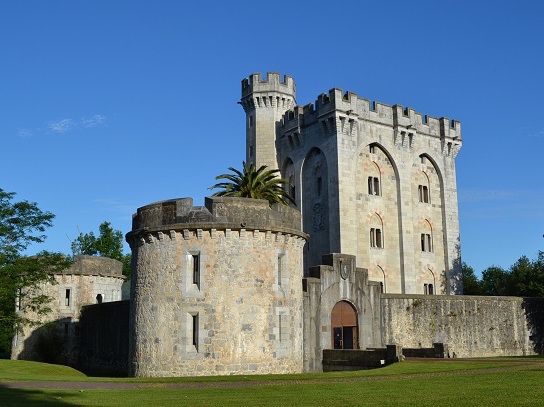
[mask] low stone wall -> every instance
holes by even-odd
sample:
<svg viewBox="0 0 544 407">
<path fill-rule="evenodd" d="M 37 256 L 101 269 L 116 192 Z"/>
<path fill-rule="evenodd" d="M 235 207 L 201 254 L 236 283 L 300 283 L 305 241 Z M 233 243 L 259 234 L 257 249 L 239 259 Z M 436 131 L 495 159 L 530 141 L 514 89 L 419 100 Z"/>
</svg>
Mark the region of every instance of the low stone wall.
<svg viewBox="0 0 544 407">
<path fill-rule="evenodd" d="M 372 369 L 382 367 L 399 361 L 402 355 L 402 351 L 400 347 L 393 345 L 389 345 L 385 348 L 378 348 L 363 350 L 350 350 L 324 349 L 322 358 L 323 372 L 336 371 L 346 371 Z"/>
<path fill-rule="evenodd" d="M 542 352 L 542 336 L 537 319 L 539 314 L 538 310 L 544 309 L 544 299 L 526 299 L 515 297 L 451 296 L 401 295 L 393 294 L 384 294 L 381 301 L 382 311 L 383 342 L 389 344 L 396 344 L 406 348 L 431 348 L 436 342 L 447 343 L 450 354 L 459 357 L 507 356 L 530 355 Z"/>
<path fill-rule="evenodd" d="M 86 306 L 82 310 L 79 324 L 81 341 L 80 346 L 78 368 L 88 374 L 123 376 L 128 376 L 128 358 L 129 342 L 128 338 L 130 301 L 127 300 Z"/>
</svg>

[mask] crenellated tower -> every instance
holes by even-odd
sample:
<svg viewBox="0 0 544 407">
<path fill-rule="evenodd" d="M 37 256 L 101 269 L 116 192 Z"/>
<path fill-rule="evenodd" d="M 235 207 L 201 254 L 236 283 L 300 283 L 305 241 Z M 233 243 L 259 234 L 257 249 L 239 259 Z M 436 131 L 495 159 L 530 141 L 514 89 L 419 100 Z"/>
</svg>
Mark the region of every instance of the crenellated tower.
<svg viewBox="0 0 544 407">
<path fill-rule="evenodd" d="M 246 162 L 255 164 L 257 168 L 262 165 L 266 165 L 270 169 L 278 169 L 276 142 L 283 115 L 295 106 L 295 84 L 292 77 L 285 75 L 282 81 L 280 73 L 269 72 L 266 79 L 262 79 L 260 73 L 253 74 L 242 80 L 242 97 L 240 103 L 246 112 Z"/>
</svg>

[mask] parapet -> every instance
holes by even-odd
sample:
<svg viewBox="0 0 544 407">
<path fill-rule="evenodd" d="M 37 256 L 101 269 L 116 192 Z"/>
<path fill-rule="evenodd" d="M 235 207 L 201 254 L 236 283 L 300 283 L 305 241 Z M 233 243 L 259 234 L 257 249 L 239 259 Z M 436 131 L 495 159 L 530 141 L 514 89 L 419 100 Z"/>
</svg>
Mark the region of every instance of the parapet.
<svg viewBox="0 0 544 407">
<path fill-rule="evenodd" d="M 297 106 L 284 114 L 283 121 L 284 132 L 298 125 L 307 125 L 318 120 L 322 120 L 333 112 L 343 114 L 352 119 L 358 118 L 362 120 L 375 122 L 384 125 L 414 129 L 419 133 L 443 139 L 447 138 L 461 142 L 461 123 L 455 120 L 451 120 L 445 117 L 437 118 L 421 114 L 408 107 L 404 108 L 400 105 L 390 105 L 358 97 L 356 93 L 348 91 L 344 93 L 342 89 L 334 88 L 318 96 L 314 104 L 309 104 L 301 108 Z"/>
<path fill-rule="evenodd" d="M 249 77 L 242 80 L 242 99 L 256 92 L 276 92 L 288 95 L 295 98 L 296 90 L 294 81 L 292 77 L 284 74 L 283 81 L 281 79 L 281 74 L 274 72 L 269 72 L 266 79 L 261 79 L 261 73 L 255 73 L 250 75 Z"/>
<path fill-rule="evenodd" d="M 123 264 L 117 260 L 105 257 L 82 255 L 76 255 L 74 258 L 74 262 L 70 268 L 57 274 L 91 275 L 100 276 L 113 276 L 123 278 L 122 271 Z"/>
<path fill-rule="evenodd" d="M 193 198 L 180 198 L 158 202 L 139 208 L 133 216 L 133 222 L 132 231 L 127 234 L 126 238 L 129 243 L 133 237 L 144 234 L 161 231 L 182 230 L 209 230 L 213 229 L 248 230 L 270 231 L 299 236 L 306 239 L 307 235 L 301 231 L 301 215 L 299 211 L 286 205 L 274 204 L 271 208 L 268 201 L 248 198 L 224 197 L 206 197 L 204 206 L 193 206 Z"/>
</svg>

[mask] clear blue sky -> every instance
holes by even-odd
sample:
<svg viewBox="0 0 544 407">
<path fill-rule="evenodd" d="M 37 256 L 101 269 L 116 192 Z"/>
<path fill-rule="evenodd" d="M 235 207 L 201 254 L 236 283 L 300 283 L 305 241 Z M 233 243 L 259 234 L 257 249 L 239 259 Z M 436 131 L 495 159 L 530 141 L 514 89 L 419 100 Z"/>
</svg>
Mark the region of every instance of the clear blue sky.
<svg viewBox="0 0 544 407">
<path fill-rule="evenodd" d="M 0 188 L 18 193 L 17 198 L 34 201 L 56 215 L 54 227 L 48 230 L 47 243 L 32 248 L 30 252 L 45 249 L 70 253 L 70 241 L 80 232 L 95 231 L 104 219 L 125 233 L 131 229 L 131 215 L 140 206 L 163 199 L 191 196 L 201 205 L 215 176 L 231 166 L 239 167 L 245 156 L 244 110 L 238 105 L 241 80 L 252 72 L 276 71 L 294 76 L 297 86 L 297 101 L 301 106 L 315 101 L 317 95 L 336 86 L 377 102 L 409 106 L 424 114 L 461 120 L 464 145 L 457 159 L 462 258 L 479 272 L 493 264 L 508 267 L 524 254 L 533 259 L 544 246 L 544 190 L 543 186 L 544 124 L 544 1 L 402 1 L 288 2 L 74 1 L 3 1 L 0 9 L 0 116 L 1 157 Z"/>
</svg>

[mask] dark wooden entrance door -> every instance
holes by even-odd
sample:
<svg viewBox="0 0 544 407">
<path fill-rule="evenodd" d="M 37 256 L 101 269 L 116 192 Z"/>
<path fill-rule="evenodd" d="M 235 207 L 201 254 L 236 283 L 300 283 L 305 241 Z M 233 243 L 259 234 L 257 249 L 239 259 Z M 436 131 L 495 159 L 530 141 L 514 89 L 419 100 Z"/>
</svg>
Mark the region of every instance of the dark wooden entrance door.
<svg viewBox="0 0 544 407">
<path fill-rule="evenodd" d="M 331 313 L 332 341 L 332 345 L 333 349 L 359 349 L 358 338 L 358 331 L 357 312 L 353 306 L 347 301 L 339 301 L 333 308 Z"/>
</svg>

